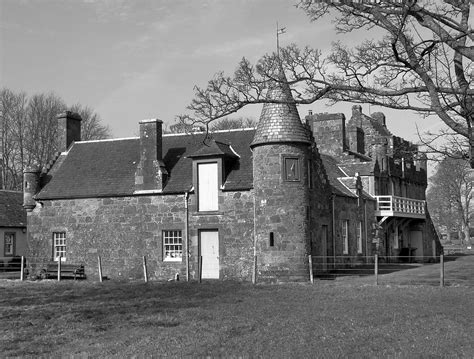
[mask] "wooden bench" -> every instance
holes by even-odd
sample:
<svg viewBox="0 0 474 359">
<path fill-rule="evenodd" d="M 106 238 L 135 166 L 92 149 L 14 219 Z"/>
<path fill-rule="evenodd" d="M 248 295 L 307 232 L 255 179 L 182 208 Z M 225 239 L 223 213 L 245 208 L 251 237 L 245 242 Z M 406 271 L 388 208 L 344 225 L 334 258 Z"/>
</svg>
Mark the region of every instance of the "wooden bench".
<svg viewBox="0 0 474 359">
<path fill-rule="evenodd" d="M 84 266 L 75 264 L 61 263 L 61 278 L 74 278 L 75 281 L 77 278 L 84 279 L 86 278 Z M 46 279 L 54 279 L 58 277 L 58 262 L 48 263 L 46 269 L 42 269 L 42 273 Z"/>
</svg>

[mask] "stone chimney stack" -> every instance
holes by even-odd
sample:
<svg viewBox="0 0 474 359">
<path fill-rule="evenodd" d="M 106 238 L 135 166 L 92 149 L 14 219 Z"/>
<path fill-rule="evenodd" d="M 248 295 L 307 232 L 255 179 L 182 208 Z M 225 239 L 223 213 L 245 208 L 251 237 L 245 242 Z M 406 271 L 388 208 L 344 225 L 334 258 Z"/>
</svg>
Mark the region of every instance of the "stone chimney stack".
<svg viewBox="0 0 474 359">
<path fill-rule="evenodd" d="M 380 112 L 375 112 L 370 116 L 378 122 L 384 127 L 386 127 L 386 118 L 384 113 Z"/>
<path fill-rule="evenodd" d="M 139 122 L 140 132 L 140 143 L 139 147 L 140 155 L 140 159 L 135 174 L 135 192 L 151 192 L 161 192 L 165 184 L 168 173 L 165 168 L 162 156 L 162 121 L 158 119 L 148 119 Z"/>
<path fill-rule="evenodd" d="M 70 146 L 73 142 L 81 140 L 81 123 L 82 119 L 80 115 L 77 113 L 69 111 L 65 111 L 57 116 L 58 124 L 58 128 L 59 144 L 58 151 L 63 152 L 67 151 Z"/>
</svg>

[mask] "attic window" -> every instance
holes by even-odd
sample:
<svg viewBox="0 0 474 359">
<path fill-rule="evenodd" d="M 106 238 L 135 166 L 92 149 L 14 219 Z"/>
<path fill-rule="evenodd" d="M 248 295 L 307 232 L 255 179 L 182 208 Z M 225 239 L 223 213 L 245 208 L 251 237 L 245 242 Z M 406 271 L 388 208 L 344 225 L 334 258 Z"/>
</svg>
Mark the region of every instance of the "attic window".
<svg viewBox="0 0 474 359">
<path fill-rule="evenodd" d="M 198 199 L 198 211 L 218 211 L 218 200 L 219 178 L 219 168 L 217 162 L 213 162 L 209 163 L 197 163 L 197 177 Z"/>
</svg>

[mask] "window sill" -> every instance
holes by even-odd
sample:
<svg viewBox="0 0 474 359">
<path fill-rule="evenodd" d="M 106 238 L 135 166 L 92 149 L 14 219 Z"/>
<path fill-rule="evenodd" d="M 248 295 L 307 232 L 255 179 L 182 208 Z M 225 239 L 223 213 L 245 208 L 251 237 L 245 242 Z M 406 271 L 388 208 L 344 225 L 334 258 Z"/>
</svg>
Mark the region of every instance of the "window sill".
<svg viewBox="0 0 474 359">
<path fill-rule="evenodd" d="M 224 215 L 224 212 L 222 211 L 198 211 L 191 214 L 194 216 L 199 216 L 216 215 Z"/>
</svg>

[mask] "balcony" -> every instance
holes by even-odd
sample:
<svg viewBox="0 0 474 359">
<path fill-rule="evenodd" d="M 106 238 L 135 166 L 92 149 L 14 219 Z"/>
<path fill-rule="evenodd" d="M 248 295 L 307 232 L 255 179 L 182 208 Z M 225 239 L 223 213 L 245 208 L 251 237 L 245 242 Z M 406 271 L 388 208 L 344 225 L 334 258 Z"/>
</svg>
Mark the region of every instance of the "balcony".
<svg viewBox="0 0 474 359">
<path fill-rule="evenodd" d="M 425 210 L 425 200 L 419 200 L 402 197 L 390 196 L 375 196 L 377 203 L 377 207 L 375 212 L 376 216 L 389 217 L 397 217 L 426 219 Z"/>
</svg>

